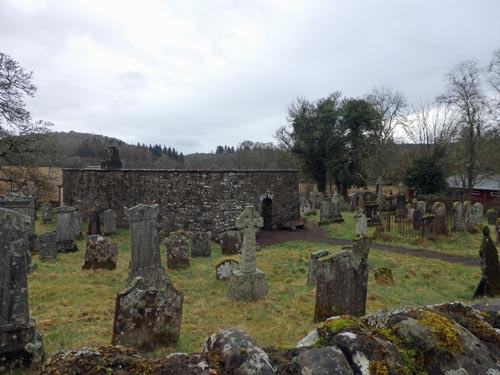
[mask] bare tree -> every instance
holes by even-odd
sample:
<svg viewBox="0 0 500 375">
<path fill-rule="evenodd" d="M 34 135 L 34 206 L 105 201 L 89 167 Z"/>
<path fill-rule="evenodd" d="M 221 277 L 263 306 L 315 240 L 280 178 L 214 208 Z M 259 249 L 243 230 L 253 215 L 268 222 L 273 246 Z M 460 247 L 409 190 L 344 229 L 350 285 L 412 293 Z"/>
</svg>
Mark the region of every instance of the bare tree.
<svg viewBox="0 0 500 375">
<path fill-rule="evenodd" d="M 435 147 L 444 147 L 454 140 L 456 133 L 457 118 L 450 105 L 445 103 L 431 102 L 421 102 L 416 105 L 411 105 L 411 115 L 408 116 L 402 127 L 408 138 L 412 143 L 419 145 L 425 154 L 429 155 L 434 151 Z"/>
<path fill-rule="evenodd" d="M 489 109 L 487 101 L 482 89 L 481 82 L 481 70 L 474 61 L 465 61 L 457 66 L 446 76 L 447 86 L 447 92 L 438 98 L 439 101 L 448 105 L 456 112 L 457 118 L 457 147 L 463 158 L 457 162 L 463 176 L 466 197 L 470 197 L 480 169 L 480 162 L 482 155 L 482 150 L 481 146 L 483 139 L 488 131 L 490 126 Z"/>
<path fill-rule="evenodd" d="M 31 114 L 25 107 L 24 96 L 34 96 L 37 87 L 31 82 L 33 72 L 26 72 L 15 60 L 0 51 L 0 180 L 11 185 L 12 189 L 19 189 L 29 180 L 35 179 L 39 176 L 35 167 L 40 161 L 45 159 L 50 154 L 49 149 L 45 147 L 47 138 L 40 139 L 49 132 L 50 123 L 41 121 L 33 121 Z"/>
<path fill-rule="evenodd" d="M 405 95 L 400 91 L 387 87 L 373 88 L 364 98 L 377 110 L 381 117 L 382 121 L 382 125 L 376 135 L 377 140 L 375 149 L 372 150 L 371 157 L 366 160 L 367 169 L 371 171 L 371 177 L 376 178 L 379 176 L 386 176 L 391 174 L 391 170 L 394 166 L 394 163 L 388 163 L 388 160 L 397 160 L 399 151 L 396 144 L 395 133 L 396 128 L 401 127 L 406 120 L 408 104 Z"/>
</svg>

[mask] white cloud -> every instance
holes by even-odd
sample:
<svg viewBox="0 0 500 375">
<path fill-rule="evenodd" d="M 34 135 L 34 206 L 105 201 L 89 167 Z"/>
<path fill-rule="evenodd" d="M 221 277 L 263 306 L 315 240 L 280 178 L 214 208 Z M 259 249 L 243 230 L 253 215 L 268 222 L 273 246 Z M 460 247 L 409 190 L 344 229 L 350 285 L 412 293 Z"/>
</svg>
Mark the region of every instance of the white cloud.
<svg viewBox="0 0 500 375">
<path fill-rule="evenodd" d="M 493 50 L 499 47 L 500 24 L 496 19 L 500 11 L 500 3 L 495 0 L 472 2 L 465 0 L 424 1 L 370 0 L 361 2 L 320 0 L 314 1 L 286 0 L 234 1 L 230 0 L 186 1 L 121 1 L 3 0 L 0 15 L 0 47 L 27 69 L 34 71 L 34 80 L 40 92 L 28 103 L 35 117 L 55 122 L 55 130 L 87 131 L 117 137 L 129 142 L 159 143 L 174 147 L 185 153 L 214 150 L 217 144 L 235 145 L 244 140 L 271 141 L 275 129 L 284 124 L 286 106 L 298 96 L 316 99 L 338 89 L 351 96 L 361 96 L 375 86 L 391 86 L 404 92 L 413 101 L 432 98 L 444 89 L 444 74 L 454 65 L 470 57 L 485 61 Z"/>
</svg>

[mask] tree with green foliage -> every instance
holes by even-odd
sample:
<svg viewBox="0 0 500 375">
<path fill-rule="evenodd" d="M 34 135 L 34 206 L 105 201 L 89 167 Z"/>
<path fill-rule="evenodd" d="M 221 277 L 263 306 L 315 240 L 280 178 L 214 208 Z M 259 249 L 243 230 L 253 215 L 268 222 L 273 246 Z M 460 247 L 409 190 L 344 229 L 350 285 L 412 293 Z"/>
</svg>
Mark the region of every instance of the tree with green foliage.
<svg viewBox="0 0 500 375">
<path fill-rule="evenodd" d="M 275 136 L 283 147 L 289 150 L 301 160 L 303 172 L 315 180 L 319 191 L 325 192 L 327 183 L 327 177 L 331 177 L 339 191 L 345 195 L 350 185 L 361 186 L 366 186 L 366 175 L 362 161 L 369 155 L 381 125 L 381 117 L 372 104 L 363 99 L 343 99 L 340 92 L 335 92 L 327 97 L 319 99 L 315 103 L 301 97 L 289 106 L 287 116 L 290 127 L 280 127 Z"/>
<path fill-rule="evenodd" d="M 418 193 L 426 195 L 429 194 L 433 194 L 441 192 L 447 187 L 445 176 L 442 166 L 439 161 L 440 157 L 436 155 L 430 156 L 425 155 L 419 158 L 415 159 L 406 171 L 405 182 L 408 186 L 415 188 Z"/>
<path fill-rule="evenodd" d="M 13 190 L 21 189 L 29 180 L 36 180 L 41 177 L 36 167 L 41 162 L 48 162 L 48 158 L 52 153 L 53 148 L 48 144 L 48 138 L 42 136 L 49 133 L 49 127 L 53 124 L 42 121 L 33 121 L 31 114 L 25 107 L 24 96 L 34 96 L 37 89 L 32 82 L 32 72 L 27 72 L 13 59 L 0 51 L 0 181 L 10 184 Z"/>
<path fill-rule="evenodd" d="M 341 131 L 341 136 L 333 141 L 338 152 L 334 159 L 329 160 L 330 169 L 332 174 L 338 191 L 342 192 L 343 195 L 347 195 L 347 189 L 352 186 L 362 187 L 367 185 L 367 175 L 364 160 L 370 157 L 376 153 L 379 134 L 382 124 L 380 113 L 375 109 L 371 103 L 363 99 L 345 99 L 341 106 L 339 126 Z"/>
</svg>

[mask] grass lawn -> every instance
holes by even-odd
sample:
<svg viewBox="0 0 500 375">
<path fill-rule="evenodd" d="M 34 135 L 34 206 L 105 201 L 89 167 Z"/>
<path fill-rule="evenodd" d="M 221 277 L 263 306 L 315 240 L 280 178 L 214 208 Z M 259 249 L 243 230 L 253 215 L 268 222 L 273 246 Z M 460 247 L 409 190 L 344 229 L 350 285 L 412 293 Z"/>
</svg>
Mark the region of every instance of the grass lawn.
<svg viewBox="0 0 500 375">
<path fill-rule="evenodd" d="M 335 253 L 339 248 L 324 244 L 297 241 L 284 244 L 269 246 L 257 253 L 257 266 L 266 273 L 270 293 L 265 299 L 255 302 L 234 302 L 226 299 L 227 282 L 215 280 L 215 265 L 228 257 L 222 255 L 219 244 L 212 244 L 212 256 L 208 258 L 194 258 L 189 269 L 178 271 L 167 271 L 175 287 L 185 293 L 180 342 L 176 348 L 161 349 L 151 355 L 157 356 L 174 351 L 190 352 L 200 351 L 206 338 L 221 327 L 237 327 L 243 329 L 256 338 L 260 346 L 291 347 L 317 325 L 313 321 L 315 298 L 315 287 L 306 286 L 310 253 L 320 249 L 327 249 Z M 34 259 L 39 269 L 29 277 L 29 294 L 31 315 L 36 319 L 38 330 L 43 332 L 45 349 L 49 353 L 56 350 L 95 345 L 109 344 L 111 339 L 116 293 L 125 288 L 130 256 L 129 232 L 122 229 L 111 239 L 120 244 L 117 270 L 82 271 L 85 241 L 78 241 L 79 251 L 71 254 L 59 254 L 58 260 L 41 262 L 35 254 Z M 461 266 L 440 261 L 371 250 L 369 259 L 371 272 L 369 277 L 367 310 L 371 312 L 383 307 L 395 307 L 403 305 L 429 304 L 460 300 L 469 302 L 481 275 L 479 267 Z M 373 269 L 384 266 L 392 268 L 395 285 L 377 285 L 373 278 Z M 37 232 L 53 229 L 53 225 L 43 226 L 37 222 Z M 346 213 L 346 229 L 350 222 L 350 213 Z M 162 245 L 162 261 L 165 265 L 165 251 Z"/>
</svg>

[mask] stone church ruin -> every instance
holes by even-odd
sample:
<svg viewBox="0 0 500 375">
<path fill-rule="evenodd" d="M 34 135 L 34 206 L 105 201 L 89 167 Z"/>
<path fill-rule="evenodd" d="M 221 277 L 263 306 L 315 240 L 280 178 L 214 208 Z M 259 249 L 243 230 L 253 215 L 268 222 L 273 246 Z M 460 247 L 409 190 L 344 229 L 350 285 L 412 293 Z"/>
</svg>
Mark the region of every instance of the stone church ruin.
<svg viewBox="0 0 500 375">
<path fill-rule="evenodd" d="M 86 215 L 96 209 L 100 212 L 111 209 L 117 212 L 117 225 L 126 226 L 127 222 L 124 216 L 124 207 L 132 207 L 138 204 L 158 204 L 160 208 L 160 221 L 162 229 L 168 231 L 184 230 L 195 231 L 211 231 L 214 236 L 234 228 L 234 220 L 248 204 L 254 206 L 263 218 L 263 229 L 274 229 L 284 226 L 288 223 L 300 218 L 297 171 L 274 171 L 156 170 L 108 169 L 92 169 L 63 169 L 64 204 L 76 207 Z"/>
</svg>

